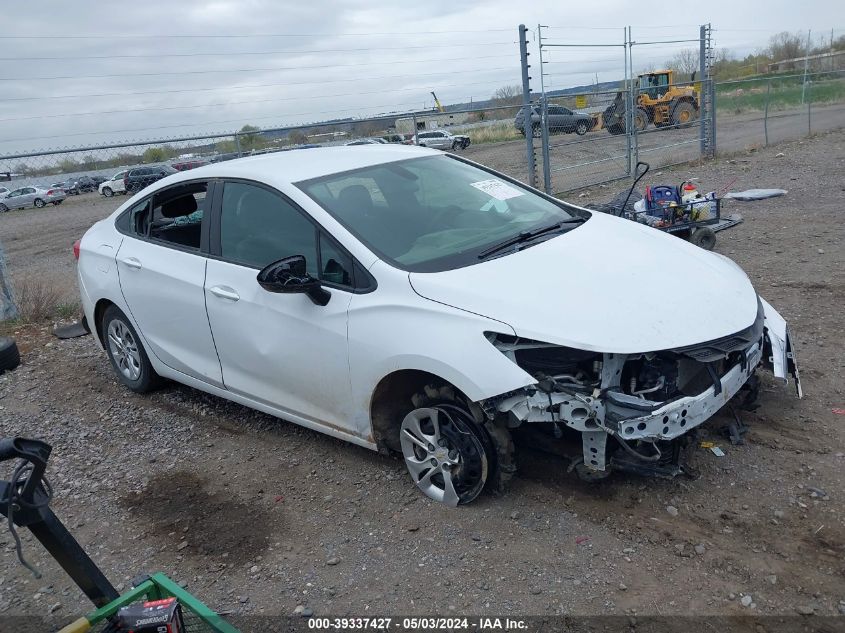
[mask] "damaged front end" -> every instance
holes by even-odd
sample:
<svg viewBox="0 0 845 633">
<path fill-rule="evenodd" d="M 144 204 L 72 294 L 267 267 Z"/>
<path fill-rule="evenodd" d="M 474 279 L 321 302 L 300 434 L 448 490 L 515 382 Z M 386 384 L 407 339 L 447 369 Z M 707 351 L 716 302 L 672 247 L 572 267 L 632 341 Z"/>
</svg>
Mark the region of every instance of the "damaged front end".
<svg viewBox="0 0 845 633">
<path fill-rule="evenodd" d="M 509 429 L 521 427 L 548 434 L 549 439 L 561 439 L 565 434 L 580 433 L 582 452 L 572 465 L 583 478 L 598 479 L 615 469 L 662 476 L 674 476 L 685 472 L 683 461 L 688 449 L 694 447 L 695 430 L 742 390 L 749 405 L 757 397 L 756 369 L 762 364 L 784 381 L 792 374 L 799 398 L 802 394 L 789 331 L 784 319 L 767 303 L 760 298 L 755 322 L 744 330 L 719 339 L 675 349 L 629 354 L 591 352 L 489 332 L 488 340 L 536 380 L 535 384 L 481 403 L 489 417 L 504 418 Z"/>
</svg>

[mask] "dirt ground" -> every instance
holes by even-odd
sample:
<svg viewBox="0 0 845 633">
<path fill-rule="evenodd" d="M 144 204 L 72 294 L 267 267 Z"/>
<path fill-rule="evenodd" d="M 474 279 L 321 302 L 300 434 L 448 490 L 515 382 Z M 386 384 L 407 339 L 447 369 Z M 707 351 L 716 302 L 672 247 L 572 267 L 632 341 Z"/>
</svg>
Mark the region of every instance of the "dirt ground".
<svg viewBox="0 0 845 633">
<path fill-rule="evenodd" d="M 120 590 L 140 571 L 162 570 L 214 608 L 236 614 L 289 614 L 301 605 L 320 615 L 448 614 L 593 615 L 834 615 L 845 612 L 845 445 L 845 379 L 845 257 L 842 203 L 845 187 L 845 132 L 837 131 L 695 166 L 655 171 L 650 184 L 698 178 L 704 190 L 737 179 L 731 188 L 782 187 L 789 195 L 761 202 L 729 204 L 725 212 L 742 212 L 746 222 L 718 236 L 717 250 L 740 263 L 761 294 L 783 314 L 793 329 L 806 397 L 797 401 L 793 388 L 764 377 L 761 409 L 742 415 L 749 428 L 744 446 L 733 446 L 719 431 L 729 420 L 723 413 L 705 425 L 706 437 L 724 450 L 724 458 L 701 448 L 694 457 L 699 479 L 656 480 L 618 474 L 594 486 L 580 482 L 560 458 L 527 450 L 520 452 L 520 472 L 504 496 L 483 495 L 471 505 L 451 510 L 428 500 L 412 486 L 401 460 L 368 451 L 173 383 L 148 397 L 132 394 L 117 383 L 105 357 L 90 337 L 65 341 L 53 338 L 46 327 L 26 327 L 14 332 L 23 353 L 23 366 L 0 377 L 0 434 L 39 436 L 55 445 L 48 475 L 55 489 L 54 509 Z M 24 537 L 24 555 L 44 573 L 39 581 L 17 564 L 10 535 L 0 529 L 0 615 L 48 615 L 53 624 L 65 624 L 91 606 L 31 537 Z M 58 209 L 65 221 L 26 230 L 0 216 L 10 266 L 62 275 L 72 284 L 71 242 L 82 233 L 97 209 L 81 198 Z M 663 283 L 695 283 L 695 271 L 656 271 L 651 292 L 658 294 Z M 591 189 L 579 202 L 609 200 L 619 190 L 613 185 Z"/>
</svg>

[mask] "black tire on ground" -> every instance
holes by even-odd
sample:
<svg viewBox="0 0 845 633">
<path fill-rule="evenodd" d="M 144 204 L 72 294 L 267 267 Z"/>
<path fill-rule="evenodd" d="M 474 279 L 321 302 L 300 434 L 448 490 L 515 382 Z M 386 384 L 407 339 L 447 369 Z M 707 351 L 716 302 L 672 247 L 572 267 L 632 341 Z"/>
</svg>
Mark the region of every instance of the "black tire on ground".
<svg viewBox="0 0 845 633">
<path fill-rule="evenodd" d="M 681 101 L 676 103 L 671 112 L 671 122 L 673 126 L 680 127 L 687 127 L 692 124 L 697 117 L 695 108 L 689 101 Z"/>
<path fill-rule="evenodd" d="M 637 132 L 641 132 L 645 131 L 648 126 L 649 119 L 648 114 L 646 110 L 638 107 L 634 114 L 634 127 Z"/>
<path fill-rule="evenodd" d="M 9 337 L 0 337 L 0 374 L 7 370 L 14 370 L 20 363 L 20 353 L 15 341 Z"/>
<path fill-rule="evenodd" d="M 0 204 L 0 212 L 5 212 L 9 211 L 9 208 L 5 205 L 4 204 Z"/>
<path fill-rule="evenodd" d="M 103 190 L 103 195 L 106 197 L 111 197 L 115 194 L 114 193 L 112 189 L 108 187 L 104 187 Z"/>
<path fill-rule="evenodd" d="M 154 371 L 147 354 L 134 328 L 122 311 L 113 305 L 105 310 L 102 321 L 102 330 L 105 349 L 117 377 L 126 387 L 137 393 L 145 393 L 153 390 L 161 385 L 163 379 Z M 134 380 L 124 374 L 120 368 L 119 364 L 109 340 L 110 326 L 116 322 L 120 322 L 126 329 L 137 350 L 140 370 L 138 377 Z"/>
<path fill-rule="evenodd" d="M 38 208 L 43 208 L 46 204 L 44 200 L 40 198 L 36 198 L 34 201 L 34 206 Z"/>
<path fill-rule="evenodd" d="M 463 140 L 461 145 L 461 149 L 466 149 L 471 144 L 471 140 L 470 139 L 467 139 Z"/>
<path fill-rule="evenodd" d="M 589 124 L 585 121 L 579 121 L 576 126 L 575 131 L 577 135 L 581 136 L 586 134 L 589 129 Z"/>
<path fill-rule="evenodd" d="M 542 129 L 540 124 L 534 124 L 532 127 L 532 136 L 535 138 L 541 138 L 542 136 Z"/>
<path fill-rule="evenodd" d="M 452 147 L 450 148 L 454 151 L 457 151 L 461 149 L 461 142 L 457 140 L 452 143 Z"/>
<path fill-rule="evenodd" d="M 620 135 L 625 133 L 624 125 L 620 124 L 613 124 L 607 127 L 608 132 L 613 135 Z"/>
<path fill-rule="evenodd" d="M 714 247 L 716 243 L 716 237 L 715 232 L 710 228 L 705 226 L 696 228 L 692 233 L 689 240 L 691 243 L 705 250 L 711 251 Z"/>
</svg>

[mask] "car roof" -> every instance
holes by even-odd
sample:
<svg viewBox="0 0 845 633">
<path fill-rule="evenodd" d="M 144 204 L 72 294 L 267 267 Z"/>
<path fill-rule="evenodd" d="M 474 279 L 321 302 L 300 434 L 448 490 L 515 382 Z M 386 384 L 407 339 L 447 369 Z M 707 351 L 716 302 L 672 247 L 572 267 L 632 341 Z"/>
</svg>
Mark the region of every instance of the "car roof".
<svg viewBox="0 0 845 633">
<path fill-rule="evenodd" d="M 432 149 L 411 146 L 374 143 L 361 146 L 341 146 L 307 149 L 258 155 L 202 166 L 195 169 L 170 176 L 158 182 L 165 184 L 173 184 L 185 180 L 195 180 L 199 178 L 240 178 L 256 180 L 279 185 L 289 184 L 336 173 L 423 156 L 443 156 L 442 152 Z"/>
</svg>

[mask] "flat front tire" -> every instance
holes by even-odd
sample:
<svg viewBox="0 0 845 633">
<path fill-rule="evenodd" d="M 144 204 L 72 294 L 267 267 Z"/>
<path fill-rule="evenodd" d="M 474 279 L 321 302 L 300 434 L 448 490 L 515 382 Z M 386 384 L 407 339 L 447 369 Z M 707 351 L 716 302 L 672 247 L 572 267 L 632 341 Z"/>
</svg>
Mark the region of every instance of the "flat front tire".
<svg viewBox="0 0 845 633">
<path fill-rule="evenodd" d="M 104 344 L 111 363 L 117 377 L 123 384 L 131 390 L 138 393 L 147 393 L 160 385 L 162 379 L 155 373 L 144 348 L 134 328 L 125 315 L 120 309 L 112 305 L 104 313 L 102 323 L 102 329 Z"/>
<path fill-rule="evenodd" d="M 407 469 L 417 487 L 427 496 L 450 507 L 471 502 L 481 493 L 489 477 L 493 460 L 489 442 L 484 442 L 480 434 L 485 432 L 476 426 L 470 414 L 455 406 L 443 405 L 415 408 L 405 416 L 400 427 L 400 444 Z"/>
</svg>

